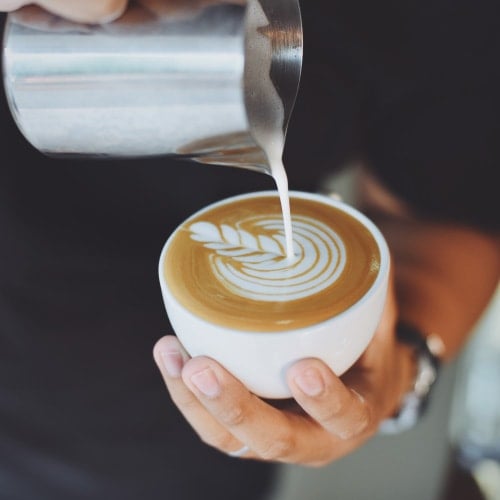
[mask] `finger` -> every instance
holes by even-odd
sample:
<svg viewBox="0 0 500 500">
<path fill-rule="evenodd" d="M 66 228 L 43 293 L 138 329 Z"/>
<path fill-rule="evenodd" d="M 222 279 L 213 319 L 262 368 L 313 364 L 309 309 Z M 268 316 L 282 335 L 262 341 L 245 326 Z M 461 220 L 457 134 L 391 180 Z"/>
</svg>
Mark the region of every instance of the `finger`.
<svg viewBox="0 0 500 500">
<path fill-rule="evenodd" d="M 330 433 L 344 441 L 361 435 L 369 430 L 372 426 L 372 411 L 370 406 L 363 396 L 363 387 L 351 388 L 347 386 L 323 363 L 316 359 L 306 359 L 296 363 L 287 371 L 287 381 L 294 397 L 301 407 L 317 422 Z"/>
<path fill-rule="evenodd" d="M 0 0 L 0 11 L 6 12 L 10 12 L 11 11 L 16 10 L 32 2 L 30 1 L 32 0 Z"/>
<path fill-rule="evenodd" d="M 34 5 L 28 5 L 10 14 L 12 22 L 20 25 L 39 30 L 55 33 L 75 32 L 86 33 L 90 32 L 90 28 L 87 24 L 77 23 L 73 22 L 51 13 L 41 7 Z"/>
<path fill-rule="evenodd" d="M 36 0 L 34 3 L 53 13 L 73 21 L 85 23 L 105 23 L 113 21 L 122 15 L 127 6 L 127 0 Z"/>
<path fill-rule="evenodd" d="M 244 5 L 247 0 L 192 0 L 188 1 L 184 0 L 138 0 L 138 4 L 156 16 L 161 18 L 182 15 L 182 13 L 186 13 L 199 10 L 203 8 L 215 5 L 228 3 L 235 4 Z"/>
<path fill-rule="evenodd" d="M 248 446 L 257 457 L 266 460 L 297 463 L 311 463 L 323 460 L 331 455 L 332 445 L 328 434 L 318 425 L 303 415 L 279 410 L 250 393 L 242 384 L 221 366 L 209 358 L 194 358 L 186 363 L 182 375 L 187 386 L 195 393 L 199 400 L 208 411 L 229 433 Z"/>
<path fill-rule="evenodd" d="M 159 368 L 172 399 L 184 417 L 193 428 L 203 442 L 228 454 L 243 448 L 244 444 L 232 435 L 212 416 L 208 412 L 182 380 L 181 375 L 184 364 L 189 360 L 189 356 L 175 336 L 166 336 L 159 340 L 154 347 L 153 356 Z M 244 455 L 250 458 L 250 453 Z"/>
</svg>

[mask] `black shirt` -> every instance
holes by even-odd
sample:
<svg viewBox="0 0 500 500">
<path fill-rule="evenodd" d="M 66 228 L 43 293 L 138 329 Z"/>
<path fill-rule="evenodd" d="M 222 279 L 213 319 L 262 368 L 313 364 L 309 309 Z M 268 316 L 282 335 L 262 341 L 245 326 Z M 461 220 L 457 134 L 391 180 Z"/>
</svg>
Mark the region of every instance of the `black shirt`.
<svg viewBox="0 0 500 500">
<path fill-rule="evenodd" d="M 330 2 L 302 2 L 304 25 L 304 69 L 302 82 L 287 141 L 286 163 L 291 179 L 309 187 L 311 179 L 354 158 L 372 167 L 385 184 L 423 216 L 458 222 L 493 231 L 499 231 L 497 183 L 492 180 L 500 159 L 500 63 L 500 35 L 496 22 L 500 13 L 500 5 L 494 0 L 488 0 L 473 4 L 466 0 L 404 1 L 335 0 Z"/>
<path fill-rule="evenodd" d="M 270 178 L 253 172 L 164 159 L 128 161 L 68 161 L 47 159 L 28 145 L 15 127 L 2 94 L 0 105 L 0 232 L 0 500 L 117 499 L 261 499 L 274 473 L 266 464 L 230 459 L 202 444 L 171 403 L 150 354 L 155 340 L 170 331 L 157 280 L 157 261 L 164 241 L 177 224 L 200 207 L 232 194 L 275 187 Z M 500 13 L 496 1 L 473 4 L 463 1 L 403 2 L 352 0 L 345 2 L 303 2 L 305 45 L 303 78 L 287 141 L 285 161 L 292 189 L 314 190 L 325 173 L 357 158 L 372 166 L 383 181 L 424 215 L 498 231 L 498 202 L 492 171 L 500 162 L 499 134 L 500 35 L 496 25 Z"/>
<path fill-rule="evenodd" d="M 43 156 L 26 143 L 13 122 L 3 95 L 0 104 L 0 140 L 2 155 L 0 171 L 0 401 L 0 500 L 129 500 L 162 498 L 176 500 L 207 498 L 256 500 L 262 497 L 272 478 L 273 468 L 266 464 L 232 459 L 202 443 L 171 402 L 152 357 L 152 347 L 157 339 L 171 331 L 161 298 L 157 270 L 161 248 L 174 227 L 194 211 L 211 202 L 242 191 L 274 188 L 271 178 L 255 173 L 169 160 L 113 162 L 56 161 Z"/>
</svg>

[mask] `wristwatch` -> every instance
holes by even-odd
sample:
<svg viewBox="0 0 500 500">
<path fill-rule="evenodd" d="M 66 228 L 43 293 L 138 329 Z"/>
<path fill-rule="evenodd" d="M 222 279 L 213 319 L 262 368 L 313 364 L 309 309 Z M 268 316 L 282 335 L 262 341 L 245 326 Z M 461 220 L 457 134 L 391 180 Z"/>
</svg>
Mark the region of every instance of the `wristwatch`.
<svg viewBox="0 0 500 500">
<path fill-rule="evenodd" d="M 402 404 L 396 415 L 383 421 L 379 428 L 379 434 L 397 434 L 412 428 L 418 421 L 426 410 L 433 387 L 437 379 L 440 367 L 440 360 L 439 355 L 443 353 L 444 347 L 440 338 L 434 335 L 425 336 L 415 326 L 399 321 L 396 327 L 396 336 L 398 341 L 411 346 L 414 350 L 416 365 L 416 373 L 412 389 L 403 397 Z"/>
</svg>

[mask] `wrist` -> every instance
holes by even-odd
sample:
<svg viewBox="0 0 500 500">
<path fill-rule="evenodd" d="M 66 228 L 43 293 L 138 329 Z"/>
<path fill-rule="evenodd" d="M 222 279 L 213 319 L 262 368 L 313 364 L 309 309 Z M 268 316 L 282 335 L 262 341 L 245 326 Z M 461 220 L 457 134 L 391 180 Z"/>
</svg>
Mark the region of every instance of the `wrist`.
<svg viewBox="0 0 500 500">
<path fill-rule="evenodd" d="M 414 426 L 426 410 L 429 398 L 439 370 L 440 362 L 436 348 L 436 343 L 430 338 L 425 336 L 416 328 L 400 321 L 396 327 L 396 335 L 398 342 L 396 355 L 401 356 L 400 361 L 401 389 L 400 405 L 393 414 L 393 416 L 383 421 L 380 427 L 380 432 L 384 434 L 392 434 L 401 432 Z"/>
</svg>

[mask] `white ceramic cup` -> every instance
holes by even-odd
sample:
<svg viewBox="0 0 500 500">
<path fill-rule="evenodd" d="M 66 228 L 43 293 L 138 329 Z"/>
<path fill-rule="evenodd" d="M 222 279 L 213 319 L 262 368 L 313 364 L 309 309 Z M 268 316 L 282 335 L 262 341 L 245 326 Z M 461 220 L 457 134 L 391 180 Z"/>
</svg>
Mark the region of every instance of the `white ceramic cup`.
<svg viewBox="0 0 500 500">
<path fill-rule="evenodd" d="M 262 397 L 274 399 L 291 397 L 291 393 L 286 382 L 286 371 L 294 363 L 303 358 L 317 358 L 323 361 L 339 376 L 350 368 L 367 347 L 375 332 L 381 317 L 386 298 L 390 264 L 390 256 L 386 242 L 378 228 L 363 214 L 347 204 L 323 195 L 291 191 L 291 195 L 329 205 L 348 213 L 369 230 L 378 245 L 380 253 L 380 269 L 374 282 L 365 295 L 346 310 L 324 321 L 306 327 L 278 332 L 255 332 L 229 328 L 211 323 L 195 315 L 180 304 L 172 294 L 163 273 L 164 259 L 176 231 L 169 237 L 161 253 L 159 265 L 159 276 L 162 294 L 168 316 L 178 338 L 192 357 L 204 355 L 213 358 L 242 382 L 254 393 Z M 206 207 L 192 216 L 197 217 L 212 208 L 238 200 L 270 194 L 270 192 L 244 194 L 226 199 Z"/>
</svg>

